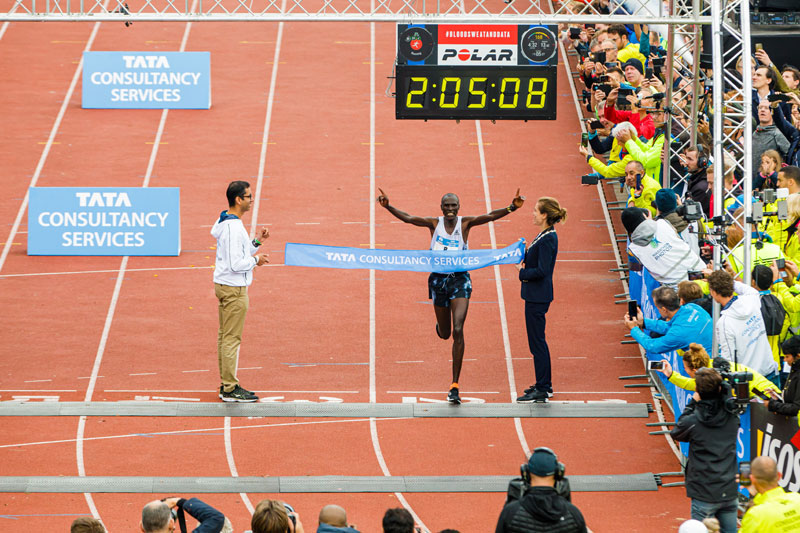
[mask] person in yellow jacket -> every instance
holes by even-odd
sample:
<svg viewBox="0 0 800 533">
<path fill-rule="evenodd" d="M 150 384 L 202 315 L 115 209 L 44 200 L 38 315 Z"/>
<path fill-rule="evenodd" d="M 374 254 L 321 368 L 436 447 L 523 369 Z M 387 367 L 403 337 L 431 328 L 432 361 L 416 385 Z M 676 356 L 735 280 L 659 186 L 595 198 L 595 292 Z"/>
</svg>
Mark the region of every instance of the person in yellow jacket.
<svg viewBox="0 0 800 533">
<path fill-rule="evenodd" d="M 686 377 L 673 370 L 668 361 L 664 360 L 663 368 L 659 370 L 671 383 L 684 390 L 695 391 L 696 387 L 694 376 L 699 369 L 711 367 L 712 363 L 707 352 L 701 344 L 691 343 L 688 350 L 682 354 L 684 368 L 690 377 Z M 750 398 L 754 396 L 753 389 L 768 395 L 770 390 L 777 394 L 781 393 L 772 382 L 750 368 L 740 364 L 729 363 L 732 372 L 748 372 L 753 374 L 753 380 L 749 382 Z"/>
<path fill-rule="evenodd" d="M 732 274 L 735 278 L 742 275 L 744 260 L 744 246 L 743 231 L 739 226 L 734 224 L 726 228 L 727 242 L 728 246 L 731 250 L 728 260 L 733 271 Z M 756 239 L 750 239 L 750 244 L 751 248 L 750 255 L 751 265 L 764 265 L 769 266 L 776 260 L 784 257 L 780 247 L 772 243 Z M 735 214 L 734 218 L 739 218 Z"/>
<path fill-rule="evenodd" d="M 616 60 L 623 64 L 632 58 L 638 59 L 644 66 L 647 60 L 640 50 L 639 44 L 629 43 L 628 32 L 623 24 L 613 24 L 607 29 L 608 37 L 616 44 L 618 51 Z"/>
<path fill-rule="evenodd" d="M 795 285 L 797 278 L 800 274 L 797 265 L 790 260 L 785 260 L 785 268 L 783 272 L 779 271 L 776 263 L 772 263 L 773 276 L 775 280 L 771 289 L 774 294 L 780 299 L 790 319 L 790 328 L 795 329 L 800 327 L 800 294 L 791 291 L 789 287 Z M 786 274 L 784 278 L 783 274 Z"/>
<path fill-rule="evenodd" d="M 786 533 L 800 531 L 800 494 L 792 492 L 787 492 L 778 484 L 782 474 L 778 471 L 775 459 L 768 456 L 760 456 L 753 459 L 749 476 L 750 484 L 746 487 L 753 497 L 752 505 L 744 515 L 739 533 Z"/>
<path fill-rule="evenodd" d="M 779 273 L 772 267 L 777 263 L 773 262 L 771 266 L 761 265 L 757 265 L 753 268 L 751 278 L 751 285 L 758 291 L 762 299 L 767 295 L 774 295 L 780 304 L 784 311 L 782 325 L 779 333 L 770 335 L 769 326 L 765 317 L 765 324 L 767 327 L 767 337 L 773 357 L 779 368 L 782 369 L 783 354 L 781 348 L 781 344 L 788 338 L 791 321 L 790 315 L 786 309 L 780 296 L 771 291 L 774 282 L 781 280 Z"/>
<path fill-rule="evenodd" d="M 658 214 L 657 209 L 654 205 L 656 194 L 661 188 L 657 181 L 645 174 L 644 167 L 641 162 L 632 160 L 626 164 L 625 171 L 625 184 L 628 186 L 630 194 L 627 203 L 627 207 L 636 207 L 648 209 L 653 217 Z"/>
<path fill-rule="evenodd" d="M 665 121 L 665 112 L 661 109 L 653 109 L 651 114 L 655 128 L 655 135 L 644 143 L 634 134 L 629 131 L 624 131 L 620 133 L 618 142 L 623 143 L 625 149 L 632 159 L 642 163 L 646 174 L 652 177 L 656 182 L 660 182 L 660 178 L 662 166 L 662 152 L 664 147 L 665 137 L 665 133 L 663 129 Z"/>
</svg>

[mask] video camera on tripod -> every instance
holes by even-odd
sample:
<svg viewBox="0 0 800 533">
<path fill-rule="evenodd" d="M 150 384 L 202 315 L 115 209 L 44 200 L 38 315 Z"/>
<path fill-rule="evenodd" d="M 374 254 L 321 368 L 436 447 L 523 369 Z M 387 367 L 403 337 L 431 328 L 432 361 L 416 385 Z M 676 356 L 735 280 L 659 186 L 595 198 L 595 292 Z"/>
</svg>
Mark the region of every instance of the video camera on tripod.
<svg viewBox="0 0 800 533">
<path fill-rule="evenodd" d="M 725 407 L 730 413 L 741 414 L 746 410 L 750 395 L 750 383 L 753 379 L 753 373 L 744 371 L 734 372 L 731 371 L 731 362 L 721 357 L 715 357 L 712 362 L 713 368 L 717 370 L 723 378 L 722 387 L 725 400 Z M 736 360 L 736 352 L 734 352 L 734 357 Z"/>
</svg>

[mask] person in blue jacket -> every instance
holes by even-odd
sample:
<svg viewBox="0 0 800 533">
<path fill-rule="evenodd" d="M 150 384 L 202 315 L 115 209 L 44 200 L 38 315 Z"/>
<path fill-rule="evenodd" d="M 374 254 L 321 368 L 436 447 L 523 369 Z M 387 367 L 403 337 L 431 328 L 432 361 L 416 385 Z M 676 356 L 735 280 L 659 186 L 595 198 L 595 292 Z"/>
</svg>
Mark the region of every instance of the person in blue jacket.
<svg viewBox="0 0 800 533">
<path fill-rule="evenodd" d="M 533 357 L 536 383 L 525 390 L 523 395 L 517 398 L 517 403 L 545 402 L 553 394 L 551 372 L 551 363 L 549 349 L 545 338 L 546 314 L 553 299 L 553 275 L 558 249 L 558 238 L 554 227 L 556 223 L 566 220 L 567 211 L 561 207 L 556 198 L 542 197 L 537 201 L 533 214 L 534 224 L 540 227 L 540 232 L 527 249 L 523 262 L 518 265 L 521 288 L 521 296 L 525 303 L 525 317 L 529 348 Z"/>
<path fill-rule="evenodd" d="M 712 346 L 713 325 L 711 317 L 703 308 L 691 302 L 681 306 L 677 291 L 664 285 L 653 290 L 652 295 L 653 301 L 663 320 L 645 319 L 640 308 L 635 318 L 626 313 L 624 319 L 625 323 L 631 330 L 632 337 L 647 351 L 651 353 L 665 353 L 677 350 L 686 350 L 691 343 L 701 344 L 710 353 Z M 662 335 L 653 339 L 640 328 Z"/>
</svg>

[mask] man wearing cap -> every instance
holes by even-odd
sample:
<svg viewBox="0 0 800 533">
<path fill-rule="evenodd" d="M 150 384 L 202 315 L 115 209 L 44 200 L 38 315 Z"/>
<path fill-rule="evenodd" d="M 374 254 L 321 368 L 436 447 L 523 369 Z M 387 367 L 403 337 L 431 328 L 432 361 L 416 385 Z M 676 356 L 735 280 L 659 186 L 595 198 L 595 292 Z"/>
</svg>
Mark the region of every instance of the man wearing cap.
<svg viewBox="0 0 800 533">
<path fill-rule="evenodd" d="M 644 74 L 644 67 L 642 62 L 638 58 L 632 57 L 622 64 L 621 68 L 622 68 L 627 82 L 632 86 L 637 88 L 641 87 L 643 80 L 645 79 Z"/>
<path fill-rule="evenodd" d="M 678 235 L 670 223 L 663 219 L 655 221 L 646 216 L 647 211 L 636 207 L 629 207 L 621 212 L 621 220 L 629 236 L 628 253 L 645 267 L 655 280 L 674 289 L 680 281 L 688 280 L 688 271 L 703 271 L 706 267 L 702 260 Z"/>
<path fill-rule="evenodd" d="M 509 502 L 504 507 L 499 517 L 495 533 L 539 532 L 580 533 L 588 532 L 585 520 L 578 508 L 557 493 L 555 486 L 557 473 L 561 467 L 555 454 L 547 448 L 537 448 L 532 454 L 527 465 L 530 480 L 521 499 Z"/>
<path fill-rule="evenodd" d="M 655 196 L 655 206 L 658 212 L 657 220 L 663 219 L 668 221 L 673 227 L 678 234 L 690 247 L 695 253 L 700 254 L 697 233 L 697 227 L 692 227 L 694 231 L 690 231 L 690 223 L 683 217 L 677 213 L 679 198 L 675 192 L 671 189 L 660 189 Z"/>
</svg>

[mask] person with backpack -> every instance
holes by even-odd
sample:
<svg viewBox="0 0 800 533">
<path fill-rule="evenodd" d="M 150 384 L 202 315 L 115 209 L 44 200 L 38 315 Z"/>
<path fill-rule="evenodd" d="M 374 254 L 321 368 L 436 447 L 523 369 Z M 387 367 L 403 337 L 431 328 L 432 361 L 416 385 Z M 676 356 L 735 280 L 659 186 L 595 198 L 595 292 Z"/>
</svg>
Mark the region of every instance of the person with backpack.
<svg viewBox="0 0 800 533">
<path fill-rule="evenodd" d="M 764 265 L 756 265 L 752 271 L 752 286 L 759 291 L 761 303 L 761 312 L 765 327 L 768 340 L 773 358 L 780 369 L 782 360 L 781 344 L 788 336 L 790 324 L 789 316 L 780 298 L 772 292 L 771 288 L 776 280 L 772 268 Z"/>
<path fill-rule="evenodd" d="M 779 377 L 778 366 L 773 358 L 762 315 L 760 296 L 755 289 L 740 282 L 735 282 L 732 275 L 724 270 L 711 271 L 707 270 L 703 272 L 708 276 L 709 291 L 712 297 L 721 307 L 720 317 L 715 326 L 721 356 L 731 362 L 746 365 L 779 386 Z"/>
</svg>

